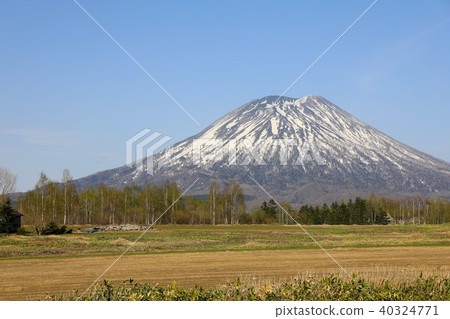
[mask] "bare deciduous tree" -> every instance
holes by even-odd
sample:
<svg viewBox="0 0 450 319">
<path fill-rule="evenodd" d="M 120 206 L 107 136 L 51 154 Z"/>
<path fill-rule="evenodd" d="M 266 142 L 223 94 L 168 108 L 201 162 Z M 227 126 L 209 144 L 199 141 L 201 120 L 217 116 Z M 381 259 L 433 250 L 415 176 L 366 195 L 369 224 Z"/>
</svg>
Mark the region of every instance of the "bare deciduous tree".
<svg viewBox="0 0 450 319">
<path fill-rule="evenodd" d="M 217 192 L 217 183 L 215 180 L 211 185 L 210 187 L 208 199 L 210 210 L 211 220 L 211 222 L 214 226 L 216 223 L 216 212 Z"/>
<path fill-rule="evenodd" d="M 68 169 L 64 169 L 63 173 L 62 182 L 64 186 L 64 216 L 63 221 L 65 226 L 67 224 L 68 206 L 68 198 L 67 193 L 68 195 L 68 189 L 69 183 L 72 179 L 72 175 L 71 177 L 70 172 Z"/>
<path fill-rule="evenodd" d="M 44 218 L 46 214 L 45 204 L 44 199 L 46 198 L 47 194 L 47 187 L 50 181 L 43 171 L 41 172 L 39 180 L 35 186 L 35 190 L 37 194 L 40 194 L 41 202 L 40 208 L 41 214 L 41 225 L 39 226 L 43 227 L 44 225 Z"/>
<path fill-rule="evenodd" d="M 0 202 L 2 202 L 7 194 L 14 192 L 17 180 L 17 176 L 7 169 L 3 168 L 0 168 Z"/>
</svg>

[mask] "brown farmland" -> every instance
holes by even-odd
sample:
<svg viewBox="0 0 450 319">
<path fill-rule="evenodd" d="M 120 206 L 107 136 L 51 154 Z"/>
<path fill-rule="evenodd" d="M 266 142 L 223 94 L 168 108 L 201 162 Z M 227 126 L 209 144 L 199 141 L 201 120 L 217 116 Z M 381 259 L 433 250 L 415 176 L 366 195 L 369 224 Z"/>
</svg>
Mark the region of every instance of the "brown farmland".
<svg viewBox="0 0 450 319">
<path fill-rule="evenodd" d="M 121 282 L 131 278 L 139 282 L 150 282 L 165 285 L 175 282 L 179 285 L 188 287 L 199 283 L 204 287 L 215 287 L 238 277 L 256 281 L 266 280 L 289 279 L 296 276 L 317 275 L 340 272 L 339 268 L 321 249 L 295 249 L 289 250 L 226 251 L 218 252 L 199 252 L 135 255 L 126 255 L 111 268 L 103 279 Z M 30 300 L 45 299 L 46 295 L 71 295 L 77 290 L 83 292 L 118 256 L 94 256 L 85 257 L 41 258 L 0 260 L 0 300 Z M 433 246 L 425 247 L 346 248 L 328 249 L 329 253 L 348 271 L 373 280 L 392 279 L 407 280 L 409 276 L 415 276 L 422 271 L 426 274 L 448 275 L 450 264 L 450 246 Z"/>
</svg>

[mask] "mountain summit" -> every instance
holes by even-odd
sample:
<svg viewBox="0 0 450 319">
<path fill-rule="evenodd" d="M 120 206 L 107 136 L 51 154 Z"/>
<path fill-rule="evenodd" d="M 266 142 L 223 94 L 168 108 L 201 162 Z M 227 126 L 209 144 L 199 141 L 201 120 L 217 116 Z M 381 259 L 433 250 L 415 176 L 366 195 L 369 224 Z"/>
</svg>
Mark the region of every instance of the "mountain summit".
<svg viewBox="0 0 450 319">
<path fill-rule="evenodd" d="M 388 136 L 353 116 L 321 96 L 308 96 L 297 99 L 277 96 L 268 96 L 250 102 L 227 114 L 199 133 L 131 167 L 124 166 L 92 175 L 76 181 L 81 186 L 103 183 L 110 186 L 121 187 L 132 184 L 143 184 L 147 181 L 161 183 L 168 179 L 178 182 L 181 187 L 186 187 L 199 176 L 200 180 L 195 186 L 197 193 L 206 193 L 210 181 L 234 178 L 244 185 L 245 190 L 257 198 L 264 197 L 255 184 L 253 178 L 279 199 L 293 203 L 313 203 L 350 198 L 356 196 L 367 196 L 372 192 L 382 195 L 398 196 L 414 194 L 429 195 L 434 193 L 447 197 L 450 193 L 450 164 L 414 149 Z M 153 175 L 148 175 L 143 168 L 151 160 L 155 168 Z"/>
</svg>

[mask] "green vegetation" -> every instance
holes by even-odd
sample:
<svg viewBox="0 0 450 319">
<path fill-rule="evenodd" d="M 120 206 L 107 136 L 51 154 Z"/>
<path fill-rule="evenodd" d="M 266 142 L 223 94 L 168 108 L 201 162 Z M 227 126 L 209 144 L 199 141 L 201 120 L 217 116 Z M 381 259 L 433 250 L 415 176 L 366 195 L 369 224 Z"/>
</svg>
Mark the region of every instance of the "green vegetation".
<svg viewBox="0 0 450 319">
<path fill-rule="evenodd" d="M 0 233 L 9 233 L 13 232 L 15 228 L 13 222 L 14 218 L 12 214 L 13 210 L 11 203 L 9 199 L 7 199 L 3 201 L 0 201 Z"/>
<path fill-rule="evenodd" d="M 366 225 L 377 224 L 386 225 L 390 223 L 389 215 L 380 207 L 372 204 L 372 202 L 357 197 L 354 201 L 350 200 L 346 203 L 342 202 L 341 205 L 334 201 L 329 207 L 326 203 L 322 207 L 317 206 L 314 208 L 311 206 L 302 206 L 299 211 L 298 215 L 298 221 L 303 224 L 318 224 L 341 225 L 350 225 L 354 224 L 361 225 Z"/>
<path fill-rule="evenodd" d="M 131 249 L 128 253 L 152 253 L 242 250 L 306 249 L 318 248 L 298 226 L 274 225 L 218 225 L 214 226 L 160 225 L 156 229 L 148 231 Z M 382 226 L 378 225 L 348 226 L 309 225 L 305 226 L 309 233 L 326 248 L 350 247 L 425 246 L 450 245 L 450 224 L 440 224 L 438 225 L 394 225 Z M 37 236 L 0 235 L 0 257 L 6 258 L 54 256 L 83 256 L 119 254 L 125 250 L 142 232 L 124 232 L 78 233 L 61 235 Z"/>
<path fill-rule="evenodd" d="M 354 278 L 354 281 L 331 275 L 318 279 L 294 279 L 290 281 L 283 281 L 272 284 L 255 284 L 243 282 L 238 279 L 219 288 L 213 289 L 203 289 L 199 284 L 194 288 L 182 288 L 175 284 L 165 287 L 149 284 L 138 284 L 130 280 L 119 286 L 114 286 L 111 282 L 105 281 L 101 284 L 96 286 L 93 291 L 80 298 L 80 300 L 109 301 L 135 300 L 150 301 L 180 301 L 184 300 L 199 301 L 219 300 L 224 301 L 274 301 L 278 300 L 287 301 L 300 301 L 304 300 L 313 301 L 340 300 L 338 301 L 375 300 L 403 301 L 412 300 L 450 300 L 450 277 L 437 277 L 419 278 L 405 282 L 395 283 L 388 281 L 378 283 L 368 282 L 363 279 Z M 79 294 L 72 297 L 54 296 L 53 300 L 78 300 Z"/>
<path fill-rule="evenodd" d="M 41 235 L 57 235 L 68 234 L 72 233 L 72 229 L 68 230 L 67 231 L 67 226 L 64 225 L 60 227 L 54 222 L 50 222 L 49 224 L 41 228 L 36 227 L 36 234 Z"/>
</svg>

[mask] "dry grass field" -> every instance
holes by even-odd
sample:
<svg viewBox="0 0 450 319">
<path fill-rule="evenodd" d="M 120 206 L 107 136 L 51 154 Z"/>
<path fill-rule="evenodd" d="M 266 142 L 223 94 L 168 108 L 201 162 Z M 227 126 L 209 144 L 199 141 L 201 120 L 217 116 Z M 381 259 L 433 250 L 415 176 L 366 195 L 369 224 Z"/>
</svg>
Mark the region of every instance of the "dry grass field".
<svg viewBox="0 0 450 319">
<path fill-rule="evenodd" d="M 146 235 L 133 254 L 124 256 L 103 278 L 120 283 L 131 278 L 139 282 L 150 282 L 165 285 L 175 282 L 180 286 L 191 287 L 198 283 L 207 288 L 216 287 L 239 277 L 256 283 L 309 276 L 319 277 L 328 274 L 342 274 L 341 270 L 324 252 L 307 242 L 308 238 L 298 228 L 278 226 L 203 227 L 199 226 L 163 227 Z M 140 232 L 118 233 L 79 234 L 43 237 L 27 236 L 0 236 L 0 251 L 4 257 L 0 259 L 0 300 L 29 300 L 44 299 L 49 295 L 73 295 L 75 291 L 84 291 L 117 257 Z M 327 249 L 334 258 L 349 272 L 373 281 L 391 280 L 400 281 L 416 278 L 421 272 L 425 275 L 448 275 L 450 270 L 449 225 L 439 225 L 434 227 L 368 226 L 313 226 L 308 229 Z M 12 242 L 22 241 L 22 246 L 15 244 L 18 253 L 14 254 Z M 55 247 L 62 253 L 53 254 Z M 158 244 L 161 249 L 154 249 Z"/>
<path fill-rule="evenodd" d="M 129 252 L 139 254 L 181 252 L 201 252 L 208 251 L 294 249 L 316 249 L 317 245 L 297 226 L 259 225 L 215 226 L 207 226 L 163 225 L 147 232 Z M 419 225 L 359 226 L 355 225 L 349 226 L 310 225 L 305 226 L 308 232 L 325 248 L 392 247 L 399 246 L 441 246 L 450 244 L 450 223 L 439 225 Z M 120 255 L 141 233 L 139 232 L 105 232 L 92 234 L 82 233 L 76 233 L 64 235 L 34 236 L 0 235 L 0 258 L 50 257 L 109 255 Z"/>
</svg>

